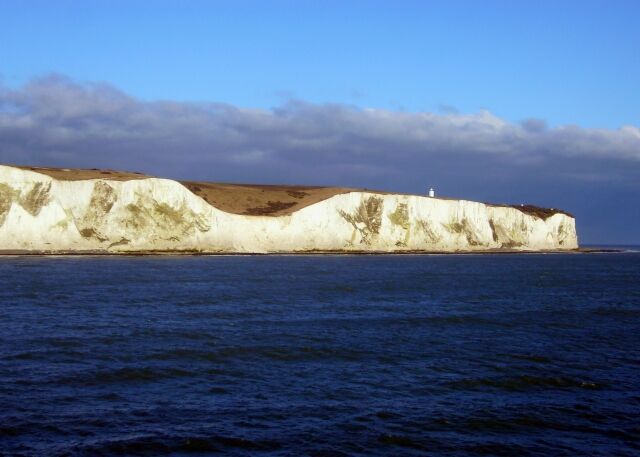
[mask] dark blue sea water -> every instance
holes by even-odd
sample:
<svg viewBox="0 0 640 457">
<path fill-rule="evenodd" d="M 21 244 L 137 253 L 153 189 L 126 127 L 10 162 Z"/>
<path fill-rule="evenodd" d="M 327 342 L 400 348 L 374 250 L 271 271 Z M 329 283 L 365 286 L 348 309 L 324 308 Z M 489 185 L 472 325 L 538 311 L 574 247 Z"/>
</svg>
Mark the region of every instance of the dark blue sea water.
<svg viewBox="0 0 640 457">
<path fill-rule="evenodd" d="M 312 456 L 371 455 L 567 455 L 640 455 L 640 253 L 609 254 L 418 256 L 138 257 L 0 257 L 0 455 L 49 456 L 154 455 L 308 455 Z"/>
</svg>

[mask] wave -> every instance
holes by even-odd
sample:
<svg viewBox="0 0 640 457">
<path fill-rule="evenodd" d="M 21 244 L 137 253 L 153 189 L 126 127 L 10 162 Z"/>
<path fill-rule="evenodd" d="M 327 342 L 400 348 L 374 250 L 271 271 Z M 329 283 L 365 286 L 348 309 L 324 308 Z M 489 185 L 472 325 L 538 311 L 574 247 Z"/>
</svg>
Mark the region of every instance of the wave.
<svg viewBox="0 0 640 457">
<path fill-rule="evenodd" d="M 132 438 L 111 440 L 89 445 L 75 447 L 73 451 L 79 453 L 98 456 L 109 455 L 163 455 L 177 453 L 207 453 L 239 450 L 257 452 L 271 452 L 282 448 L 281 444 L 274 441 L 264 440 L 253 440 L 241 437 L 217 435 L 213 436 L 168 436 L 142 435 Z"/>
<path fill-rule="evenodd" d="M 428 448 L 418 441 L 409 437 L 404 435 L 392 434 L 383 434 L 378 437 L 378 442 L 384 444 L 397 446 L 415 449 L 421 450 L 425 450 Z"/>
<path fill-rule="evenodd" d="M 560 376 L 537 376 L 524 375 L 515 377 L 482 378 L 476 379 L 467 379 L 448 383 L 449 386 L 455 389 L 468 390 L 475 390 L 487 388 L 492 388 L 511 391 L 522 391 L 544 389 L 580 389 L 597 390 L 605 388 L 604 384 L 595 382 L 590 380 Z"/>
<path fill-rule="evenodd" d="M 593 313 L 600 316 L 610 316 L 631 317 L 640 316 L 640 308 L 633 308 L 617 306 L 601 306 L 593 309 Z"/>
<path fill-rule="evenodd" d="M 275 346 L 245 346 L 243 347 L 228 347 L 210 351 L 190 349 L 174 349 L 147 355 L 144 360 L 199 360 L 213 362 L 221 362 L 233 359 L 263 358 L 280 361 L 332 360 L 359 360 L 374 353 L 373 352 L 344 348 L 300 346 L 293 347 Z"/>
<path fill-rule="evenodd" d="M 56 383 L 64 384 L 88 386 L 107 384 L 134 382 L 151 382 L 156 380 L 193 376 L 195 373 L 186 370 L 175 368 L 128 367 L 120 368 L 119 369 L 81 372 L 76 375 L 72 375 L 61 378 L 55 380 Z"/>
</svg>

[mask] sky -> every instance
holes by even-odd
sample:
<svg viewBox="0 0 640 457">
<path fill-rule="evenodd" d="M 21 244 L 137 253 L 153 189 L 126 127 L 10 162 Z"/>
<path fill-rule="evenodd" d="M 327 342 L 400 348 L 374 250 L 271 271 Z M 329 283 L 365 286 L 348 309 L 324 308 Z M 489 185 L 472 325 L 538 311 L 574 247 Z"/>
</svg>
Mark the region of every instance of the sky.
<svg viewBox="0 0 640 457">
<path fill-rule="evenodd" d="M 341 185 L 419 193 L 433 185 L 441 195 L 491 202 L 529 203 L 562 208 L 576 215 L 581 243 L 640 243 L 640 2 L 634 1 L 363 1 L 247 1 L 1 0 L 0 5 L 0 162 L 56 166 L 103 167 L 140 171 L 169 177 L 248 182 Z"/>
</svg>

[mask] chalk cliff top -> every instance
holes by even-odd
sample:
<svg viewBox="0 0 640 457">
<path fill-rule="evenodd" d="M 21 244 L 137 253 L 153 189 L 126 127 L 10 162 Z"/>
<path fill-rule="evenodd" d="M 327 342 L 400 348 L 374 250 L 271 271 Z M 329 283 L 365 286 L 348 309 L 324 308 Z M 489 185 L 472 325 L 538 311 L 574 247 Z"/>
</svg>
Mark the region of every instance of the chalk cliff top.
<svg viewBox="0 0 640 457">
<path fill-rule="evenodd" d="M 303 208 L 340 194 L 352 192 L 367 192 L 379 194 L 389 194 L 389 192 L 343 187 L 276 185 L 262 185 L 183 181 L 178 181 L 192 192 L 220 210 L 230 213 L 246 215 L 277 216 L 290 214 Z M 66 181 L 76 181 L 97 179 L 123 181 L 152 178 L 156 177 L 137 172 L 118 171 L 106 169 L 77 169 L 25 166 L 14 167 L 47 175 L 57 180 Z M 564 211 L 554 208 L 544 208 L 532 205 L 498 205 L 492 204 L 491 206 L 513 207 L 525 213 L 542 219 L 546 219 L 557 213 L 572 215 Z M 438 199 L 449 200 L 448 198 L 438 197 Z"/>
</svg>

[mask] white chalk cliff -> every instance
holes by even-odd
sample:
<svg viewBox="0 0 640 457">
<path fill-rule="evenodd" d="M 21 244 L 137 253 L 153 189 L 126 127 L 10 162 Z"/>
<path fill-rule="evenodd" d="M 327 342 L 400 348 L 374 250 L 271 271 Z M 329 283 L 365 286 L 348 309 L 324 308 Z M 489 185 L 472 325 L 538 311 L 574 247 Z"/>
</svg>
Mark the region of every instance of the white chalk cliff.
<svg viewBox="0 0 640 457">
<path fill-rule="evenodd" d="M 73 180 L 56 179 L 45 174 L 9 166 L 0 166 L 0 251 L 59 252 L 182 252 L 223 253 L 334 252 L 380 252 L 425 251 L 434 252 L 487 251 L 495 249 L 530 250 L 569 250 L 578 247 L 574 218 L 559 211 L 543 218 L 512 207 L 490 205 L 471 201 L 442 199 L 419 196 L 356 191 L 338 194 L 285 215 L 265 216 L 233 214 L 216 208 L 177 181 L 155 178 L 124 180 L 99 179 Z"/>
</svg>

